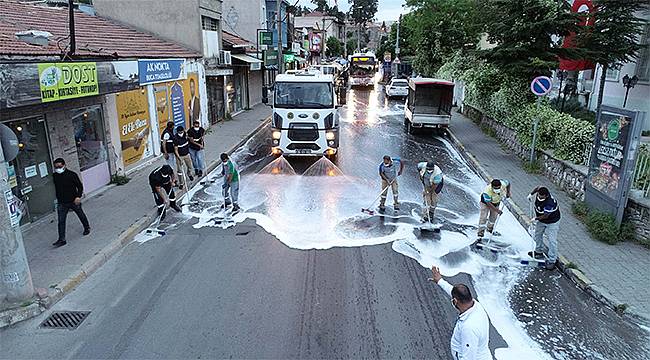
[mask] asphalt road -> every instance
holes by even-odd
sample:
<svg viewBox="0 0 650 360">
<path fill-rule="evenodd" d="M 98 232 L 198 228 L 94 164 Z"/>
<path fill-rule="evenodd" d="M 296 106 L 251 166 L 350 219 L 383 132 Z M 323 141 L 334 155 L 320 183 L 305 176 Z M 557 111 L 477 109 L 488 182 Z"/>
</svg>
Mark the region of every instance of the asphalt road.
<svg viewBox="0 0 650 360">
<path fill-rule="evenodd" d="M 400 187 L 406 215 L 395 219 L 380 216 L 337 219 L 331 223 L 306 216 L 274 236 L 250 219 L 224 229 L 214 226 L 197 226 L 197 219 L 187 216 L 168 216 L 166 236 L 128 246 L 53 308 L 92 312 L 76 331 L 38 328 L 49 312 L 0 332 L 1 358 L 417 358 L 450 359 L 449 342 L 457 314 L 446 294 L 428 280 L 426 249 L 444 242 L 440 235 L 419 235 L 412 242 L 388 241 L 365 246 L 343 243 L 316 250 L 320 236 L 327 239 L 328 224 L 352 233 L 389 235 L 402 225 L 414 222 L 408 215 L 417 211 L 419 188 L 412 164 L 435 156 L 450 180 L 439 214 L 446 235 L 475 231 L 460 218 L 478 211 L 469 189 L 468 169 L 452 155 L 441 140 L 428 136 L 416 137 L 404 134 L 398 102 L 386 102 L 381 94 L 367 91 L 351 92 L 342 127 L 342 151 L 338 163 L 345 179 L 332 183 L 327 193 L 342 193 L 332 201 L 338 215 L 355 200 L 351 189 L 356 189 L 361 202 L 368 204 L 367 194 L 360 188 L 376 186 L 376 167 L 385 153 L 401 156 L 409 166 Z M 490 315 L 503 337 L 492 327 L 490 345 L 491 350 L 516 346 L 505 342 L 517 327 L 539 351 L 533 358 L 596 359 L 647 359 L 647 332 L 589 299 L 557 272 L 524 269 L 516 272 L 504 266 L 493 266 L 471 277 L 463 272 L 447 280 L 467 283 L 491 311 Z M 320 212 L 310 201 L 324 196 L 308 182 L 294 183 L 291 192 L 274 199 L 268 195 L 279 191 L 267 182 L 254 180 L 241 189 L 243 206 L 247 212 L 264 214 L 272 221 L 293 222 L 282 215 L 291 210 L 306 213 L 305 206 Z M 245 178 L 251 178 L 272 161 L 262 135 L 237 156 Z M 489 285 L 493 273 L 512 274 L 512 289 L 501 299 L 506 305 L 495 312 Z M 432 258 L 449 267 L 462 267 L 478 258 L 464 246 Z M 194 194 L 199 209 L 215 199 L 207 187 Z M 295 184 L 302 185 L 311 192 L 288 205 L 276 199 L 294 198 L 303 189 Z M 299 175 L 313 163 L 308 161 L 290 161 Z M 397 251 L 396 244 L 408 244 L 416 253 Z M 266 189 L 269 193 L 261 205 L 252 200 Z M 303 181 L 296 176 L 274 181 L 276 186 L 286 180 Z M 303 233 L 307 227 L 315 232 Z"/>
</svg>

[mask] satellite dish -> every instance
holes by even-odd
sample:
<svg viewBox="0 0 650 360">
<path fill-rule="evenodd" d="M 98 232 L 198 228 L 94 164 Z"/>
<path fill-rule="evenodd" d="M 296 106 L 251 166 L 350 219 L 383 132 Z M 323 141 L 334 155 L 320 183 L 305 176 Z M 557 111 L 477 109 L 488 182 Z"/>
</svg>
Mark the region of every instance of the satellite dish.
<svg viewBox="0 0 650 360">
<path fill-rule="evenodd" d="M 4 124 L 0 124 L 0 142 L 6 163 L 15 159 L 19 151 L 19 143 L 16 135 L 13 130 Z"/>
</svg>

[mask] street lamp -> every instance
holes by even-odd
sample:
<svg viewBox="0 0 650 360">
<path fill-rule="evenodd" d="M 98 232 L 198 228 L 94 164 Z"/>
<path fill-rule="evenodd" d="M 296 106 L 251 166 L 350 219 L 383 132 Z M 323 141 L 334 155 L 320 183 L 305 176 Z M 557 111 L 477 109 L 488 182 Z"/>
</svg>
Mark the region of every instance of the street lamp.
<svg viewBox="0 0 650 360">
<path fill-rule="evenodd" d="M 623 85 L 626 89 L 624 101 L 623 106 L 624 107 L 626 106 L 627 98 L 628 98 L 629 90 L 635 86 L 637 84 L 638 80 L 638 76 L 636 75 L 630 78 L 628 74 L 627 74 L 623 77 L 622 82 L 623 80 Z"/>
</svg>

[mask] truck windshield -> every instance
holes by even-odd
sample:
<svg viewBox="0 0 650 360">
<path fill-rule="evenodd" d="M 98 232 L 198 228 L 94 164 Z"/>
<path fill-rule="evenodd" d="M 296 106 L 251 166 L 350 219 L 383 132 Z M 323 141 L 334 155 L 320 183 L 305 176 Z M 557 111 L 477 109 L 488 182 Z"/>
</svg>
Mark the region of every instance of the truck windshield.
<svg viewBox="0 0 650 360">
<path fill-rule="evenodd" d="M 331 108 L 334 106 L 333 99 L 332 83 L 311 83 L 285 82 L 285 83 L 275 83 L 275 99 L 274 106 L 278 108 Z"/>
</svg>

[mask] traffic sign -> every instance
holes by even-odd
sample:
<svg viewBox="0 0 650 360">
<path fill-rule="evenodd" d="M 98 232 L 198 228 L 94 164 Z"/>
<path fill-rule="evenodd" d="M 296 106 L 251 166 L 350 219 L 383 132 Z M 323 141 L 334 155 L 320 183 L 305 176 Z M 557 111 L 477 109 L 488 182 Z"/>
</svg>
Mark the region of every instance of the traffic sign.
<svg viewBox="0 0 650 360">
<path fill-rule="evenodd" d="M 542 96 L 546 95 L 551 91 L 552 87 L 552 81 L 550 77 L 544 76 L 538 76 L 532 81 L 530 86 L 531 90 L 534 94 L 538 96 Z"/>
</svg>

